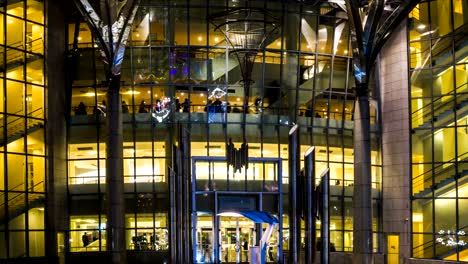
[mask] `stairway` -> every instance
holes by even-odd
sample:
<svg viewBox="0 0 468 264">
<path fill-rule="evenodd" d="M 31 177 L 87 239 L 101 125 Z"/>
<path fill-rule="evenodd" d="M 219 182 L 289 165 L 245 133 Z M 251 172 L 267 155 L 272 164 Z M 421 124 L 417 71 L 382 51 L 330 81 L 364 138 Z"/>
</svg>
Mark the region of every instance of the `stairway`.
<svg viewBox="0 0 468 264">
<path fill-rule="evenodd" d="M 25 125 L 26 119 L 22 117 L 14 116 L 7 116 L 7 123 L 6 140 L 4 137 L 4 133 L 2 133 L 4 126 L 3 119 L 0 119 L 0 146 L 5 146 L 5 145 L 14 141 L 43 127 L 43 121 L 38 119 L 28 119 L 27 126 Z M 33 117 L 40 118 L 44 115 L 42 113 L 42 108 L 38 108 L 32 112 L 28 113 L 27 117 Z"/>
<path fill-rule="evenodd" d="M 457 110 L 457 117 L 460 118 L 468 114 L 468 93 L 466 89 L 467 85 L 468 84 L 464 84 L 456 89 L 457 95 L 446 101 L 442 101 L 443 96 L 413 112 L 412 113 L 412 123 L 413 129 L 419 129 L 430 128 L 432 123 L 437 123 L 437 127 L 441 127 L 448 123 L 453 122 L 453 112 Z M 431 115 L 432 111 L 431 106 L 433 105 L 434 109 L 433 110 L 434 116 Z M 453 90 L 451 93 L 447 94 L 447 96 L 453 94 Z"/>
<path fill-rule="evenodd" d="M 447 167 L 442 166 L 446 164 L 441 164 L 437 166 L 432 170 L 427 171 L 413 178 L 413 188 L 423 185 L 428 187 L 423 188 L 418 192 L 414 194 L 414 197 L 419 198 L 423 197 L 430 196 L 433 191 L 443 192 L 437 195 L 447 192 L 451 190 L 449 187 L 455 183 L 455 180 L 458 180 L 458 184 L 460 185 L 468 182 L 468 152 L 460 155 L 456 158 L 459 163 L 459 173 L 455 175 L 455 163 Z M 432 184 L 431 176 L 434 170 L 434 184 Z M 455 161 L 455 159 L 448 162 L 450 163 Z"/>
<path fill-rule="evenodd" d="M 24 183 L 19 185 L 12 188 L 8 191 L 8 199 L 7 203 L 8 205 L 7 211 L 9 212 L 5 215 L 6 212 L 5 207 L 5 194 L 3 191 L 0 195 L 0 224 L 3 225 L 8 221 L 24 213 L 29 209 L 44 205 L 45 197 L 45 193 L 26 193 Z M 34 187 L 29 189 L 31 191 L 38 188 L 43 190 L 43 187 L 40 186 L 45 183 L 42 181 L 34 185 Z M 26 204 L 26 196 L 28 199 L 28 207 Z"/>
<path fill-rule="evenodd" d="M 25 59 L 29 63 L 43 57 L 42 53 L 43 53 L 43 38 L 37 38 L 37 39 L 26 42 L 26 51 L 33 53 L 24 53 L 24 45 L 23 41 L 21 41 L 7 45 L 6 50 L 6 55 L 4 54 L 5 52 L 0 52 L 0 57 L 5 55 L 6 59 L 6 64 L 3 64 L 4 60 L 0 60 L 0 70 L 2 71 L 6 70 L 7 72 L 17 67 L 25 64 Z"/>
<path fill-rule="evenodd" d="M 445 235 L 435 234 L 436 241 L 432 240 L 427 241 L 417 247 L 413 248 L 413 255 L 419 258 L 429 258 L 443 260 L 452 256 L 458 252 L 461 252 L 468 249 L 468 244 L 464 245 L 452 246 L 444 245 L 440 242 L 436 240 L 439 238 L 446 242 L 448 237 Z M 464 226 L 459 228 L 459 230 L 466 230 L 468 226 Z M 434 245 L 435 247 L 435 258 L 433 255 Z M 463 236 L 458 239 L 464 240 Z M 455 237 L 452 238 L 456 239 Z"/>
</svg>

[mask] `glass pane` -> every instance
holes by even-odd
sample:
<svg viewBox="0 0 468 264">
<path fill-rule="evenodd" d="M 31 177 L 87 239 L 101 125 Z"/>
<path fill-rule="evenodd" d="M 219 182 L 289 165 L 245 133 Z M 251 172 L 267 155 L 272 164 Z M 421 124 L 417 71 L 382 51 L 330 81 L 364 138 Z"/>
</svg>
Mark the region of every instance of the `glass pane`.
<svg viewBox="0 0 468 264">
<path fill-rule="evenodd" d="M 151 9 L 149 14 L 150 32 L 150 40 L 153 45 L 162 45 L 172 43 L 175 41 L 169 37 L 173 36 L 174 28 L 172 28 L 174 25 L 168 21 L 172 21 L 173 16 L 170 16 L 171 13 L 167 10 L 169 9 L 162 7 L 164 8 L 157 8 Z M 147 13 L 145 16 L 145 20 L 148 15 Z"/>
<path fill-rule="evenodd" d="M 170 23 L 174 29 L 175 34 L 174 44 L 177 45 L 187 45 L 188 43 L 188 36 L 187 32 L 189 32 L 188 30 L 187 15 L 187 9 L 183 8 L 172 8 L 170 16 L 173 16 L 176 23 Z"/>
<path fill-rule="evenodd" d="M 451 16 L 448 14 L 451 14 L 451 5 L 450 1 L 442 0 L 435 0 L 430 3 L 431 29 L 432 31 L 431 33 L 432 37 L 443 36 L 451 32 L 452 31 L 451 22 Z"/>
<path fill-rule="evenodd" d="M 333 18 L 325 18 L 319 17 L 319 21 L 318 38 L 318 44 L 317 52 L 330 54 L 332 53 L 333 43 L 334 27 L 327 24 L 334 24 Z M 337 27 L 336 29 L 341 29 L 341 27 Z M 320 21 L 323 20 L 325 21 Z"/>
<path fill-rule="evenodd" d="M 453 11 L 454 27 L 455 30 L 463 25 L 468 23 L 468 3 L 467 1 L 459 0 L 452 0 Z"/>
<path fill-rule="evenodd" d="M 454 161 L 456 144 L 455 143 L 455 130 L 453 127 L 449 127 L 438 130 L 434 133 L 434 162 Z"/>
<path fill-rule="evenodd" d="M 44 256 L 45 254 L 45 233 L 42 231 L 31 231 L 28 233 L 29 237 L 29 256 L 32 257 L 37 257 Z"/>
<path fill-rule="evenodd" d="M 207 43 L 207 36 L 206 34 L 207 24 L 206 17 L 207 19 L 206 8 L 197 8 L 191 7 L 190 10 L 190 44 L 193 45 L 201 45 L 205 46 Z"/>
<path fill-rule="evenodd" d="M 32 192 L 45 192 L 45 158 L 41 157 L 33 156 L 28 156 L 28 190 Z M 32 198 L 36 199 L 35 197 Z"/>
<path fill-rule="evenodd" d="M 423 232 L 428 233 L 432 233 L 433 224 L 432 215 L 432 201 L 428 199 L 418 199 L 413 201 L 413 233 L 421 233 Z"/>
<path fill-rule="evenodd" d="M 21 232 L 17 231 L 19 232 L 10 232 L 9 235 L 9 257 L 12 258 L 18 258 L 26 255 L 26 241 L 25 232 Z"/>
<path fill-rule="evenodd" d="M 0 14 L 0 44 L 4 44 L 4 38 L 5 28 L 3 18 L 4 20 L 4 15 L 2 14 Z M 3 62 L 3 59 L 2 60 Z"/>
<path fill-rule="evenodd" d="M 1 248 L 0 246 L 0 258 L 5 259 L 7 258 L 7 248 L 6 246 L 2 246 Z M 7 241 L 6 242 L 6 237 L 4 232 L 0 232 L 0 244 L 5 245 L 6 245 Z"/>
<path fill-rule="evenodd" d="M 435 199 L 435 231 L 443 230 L 445 231 L 449 230 L 453 230 L 454 227 L 456 227 L 456 199 Z"/>
<path fill-rule="evenodd" d="M 23 50 L 24 50 L 24 21 L 21 20 L 17 18 L 9 16 L 7 16 L 7 29 L 6 44 L 11 47 L 16 49 Z"/>
<path fill-rule="evenodd" d="M 8 172 L 8 190 L 12 191 L 25 192 L 25 178 L 26 172 L 25 159 L 25 155 L 7 154 L 7 158 L 8 166 L 7 168 Z"/>
<path fill-rule="evenodd" d="M 42 1 L 28 0 L 27 1 L 27 19 L 35 22 L 43 24 L 44 22 L 44 4 Z"/>
<path fill-rule="evenodd" d="M 317 43 L 317 29 L 318 17 L 316 16 L 304 16 L 301 21 L 301 41 L 300 50 L 306 52 L 315 52 Z"/>
<path fill-rule="evenodd" d="M 36 207 L 38 208 L 34 208 L 28 211 L 28 219 L 29 229 L 43 229 L 45 228 L 44 221 L 44 207 Z"/>
<path fill-rule="evenodd" d="M 44 27 L 36 24 L 30 23 L 28 21 L 27 25 L 26 38 L 27 38 L 26 43 L 26 50 L 33 53 L 40 54 L 44 54 L 44 42 L 43 37 L 44 31 Z"/>
</svg>

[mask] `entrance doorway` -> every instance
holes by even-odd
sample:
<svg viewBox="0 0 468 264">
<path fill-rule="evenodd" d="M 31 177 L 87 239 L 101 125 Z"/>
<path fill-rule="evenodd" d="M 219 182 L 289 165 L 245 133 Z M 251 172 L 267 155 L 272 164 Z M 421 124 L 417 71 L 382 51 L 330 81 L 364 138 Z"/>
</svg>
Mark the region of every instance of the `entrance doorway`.
<svg viewBox="0 0 468 264">
<path fill-rule="evenodd" d="M 192 157 L 192 186 L 193 226 L 192 230 L 193 240 L 194 263 L 247 263 L 251 262 L 250 247 L 259 245 L 262 236 L 269 224 L 256 223 L 245 216 L 224 214 L 223 212 L 241 210 L 248 210 L 262 212 L 266 212 L 279 220 L 279 224 L 273 230 L 266 252 L 266 263 L 276 263 L 282 253 L 283 238 L 282 221 L 282 211 L 281 163 L 281 159 L 249 159 L 249 168 L 240 175 L 235 175 L 227 169 L 225 159 L 218 157 Z M 201 175 L 198 179 L 197 174 Z"/>
</svg>

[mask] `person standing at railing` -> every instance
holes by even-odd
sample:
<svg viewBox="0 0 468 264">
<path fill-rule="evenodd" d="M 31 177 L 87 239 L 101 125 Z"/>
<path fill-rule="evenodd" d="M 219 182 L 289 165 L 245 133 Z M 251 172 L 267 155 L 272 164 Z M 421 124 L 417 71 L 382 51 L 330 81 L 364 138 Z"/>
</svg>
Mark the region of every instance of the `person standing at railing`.
<svg viewBox="0 0 468 264">
<path fill-rule="evenodd" d="M 75 115 L 87 115 L 86 105 L 82 102 L 80 102 L 78 106 L 76 112 L 75 110 Z"/>
<path fill-rule="evenodd" d="M 137 112 L 142 113 L 147 113 L 146 107 L 147 107 L 145 102 L 146 101 L 142 100 L 139 107 L 139 111 Z"/>
<path fill-rule="evenodd" d="M 182 106 L 183 112 L 187 112 L 188 114 L 190 107 L 190 102 L 188 98 L 185 98 L 184 103 L 183 101 Z"/>
</svg>

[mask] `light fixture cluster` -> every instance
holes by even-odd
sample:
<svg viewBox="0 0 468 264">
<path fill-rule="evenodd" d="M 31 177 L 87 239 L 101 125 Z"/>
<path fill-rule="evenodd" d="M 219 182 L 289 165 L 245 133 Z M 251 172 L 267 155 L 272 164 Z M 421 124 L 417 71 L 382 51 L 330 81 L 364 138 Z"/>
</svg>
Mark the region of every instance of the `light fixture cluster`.
<svg viewBox="0 0 468 264">
<path fill-rule="evenodd" d="M 461 246 L 465 246 L 468 244 L 463 240 L 457 240 L 457 236 L 463 236 L 466 234 L 463 230 L 459 231 L 450 230 L 444 231 L 446 230 L 441 230 L 437 233 L 442 236 L 437 238 L 436 241 L 442 245 L 449 247 Z"/>
</svg>

